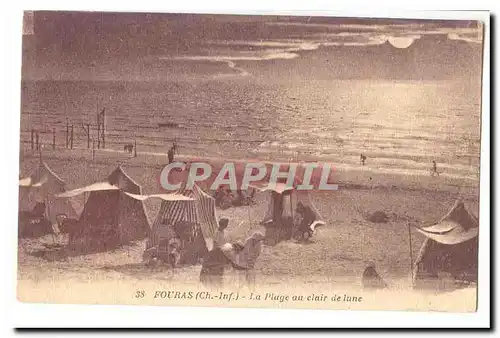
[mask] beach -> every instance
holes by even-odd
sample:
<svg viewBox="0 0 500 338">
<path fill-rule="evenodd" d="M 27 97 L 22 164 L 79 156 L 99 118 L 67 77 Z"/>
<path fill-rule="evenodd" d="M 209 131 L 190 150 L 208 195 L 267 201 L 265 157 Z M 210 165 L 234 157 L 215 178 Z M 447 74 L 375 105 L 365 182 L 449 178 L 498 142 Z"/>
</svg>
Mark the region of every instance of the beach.
<svg viewBox="0 0 500 338">
<path fill-rule="evenodd" d="M 478 215 L 477 184 L 464 187 L 446 179 L 425 177 L 411 178 L 387 174 L 372 175 L 362 171 L 338 173 L 339 191 L 312 191 L 310 197 L 327 225 L 319 229 L 308 245 L 287 241 L 265 247 L 256 265 L 257 283 L 265 289 L 299 287 L 320 291 L 328 289 L 361 291 L 361 275 L 368 262 L 374 262 L 379 273 L 391 285 L 394 292 L 411 292 L 411 265 L 408 223 L 418 226 L 428 225 L 437 221 L 445 214 L 459 196 L 463 198 L 468 209 Z M 89 282 L 98 294 L 109 287 L 107 293 L 117 289 L 113 283 L 123 283 L 123 287 L 146 285 L 151 288 L 155 285 L 199 287 L 199 266 L 180 267 L 173 273 L 168 267 L 153 269 L 141 263 L 146 241 L 135 242 L 113 251 L 69 258 L 59 257 L 46 249 L 54 243 L 65 244 L 65 235 L 58 237 L 48 235 L 40 239 L 19 239 L 19 297 L 28 301 L 57 301 L 59 287 L 72 288 Z M 88 158 L 89 154 L 67 151 L 52 152 L 48 150 L 43 152 L 43 160 L 66 182 L 69 189 L 104 180 L 117 165 L 121 165 L 127 173 L 142 186 L 144 195 L 158 193 L 160 189 L 158 176 L 166 162 L 166 158 L 115 153 L 111 156 L 105 151 L 96 152 L 94 160 Z M 228 229 L 228 241 L 243 240 L 256 231 L 265 231 L 259 224 L 268 208 L 265 193 L 257 193 L 255 205 L 218 210 L 218 217 L 227 217 L 230 221 Z M 21 160 L 21 178 L 39 165 L 39 157 L 34 152 Z M 390 221 L 384 224 L 368 222 L 365 215 L 376 211 L 383 211 L 389 215 Z M 416 257 L 425 237 L 412 229 L 412 258 Z M 145 201 L 149 221 L 154 220 L 159 208 L 159 201 Z M 444 303 L 434 299 L 428 306 L 439 311 Z M 60 292 L 62 302 L 74 296 L 77 302 L 78 294 Z M 54 293 L 42 292 L 37 295 L 35 290 L 53 289 Z M 470 299 L 470 306 L 465 306 L 464 311 L 474 310 Z M 389 309 L 398 305 L 381 303 Z M 96 294 L 99 303 L 107 301 Z M 417 295 L 407 298 L 409 305 Z M 75 204 L 83 206 L 83 199 Z M 367 175 L 373 178 L 362 179 Z"/>
</svg>

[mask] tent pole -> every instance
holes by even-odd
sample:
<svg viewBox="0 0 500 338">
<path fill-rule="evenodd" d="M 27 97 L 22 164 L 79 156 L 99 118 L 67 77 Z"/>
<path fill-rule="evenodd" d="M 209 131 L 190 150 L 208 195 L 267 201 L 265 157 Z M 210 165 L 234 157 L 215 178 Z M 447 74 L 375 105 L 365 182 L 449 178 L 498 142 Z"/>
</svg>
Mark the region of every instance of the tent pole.
<svg viewBox="0 0 500 338">
<path fill-rule="evenodd" d="M 48 221 L 50 225 L 52 230 L 51 235 L 51 236 L 53 240 L 53 244 L 55 244 L 55 240 L 54 229 L 50 219 L 51 219 L 50 214 L 50 208 L 49 203 L 47 197 L 45 197 L 44 200 L 46 207 L 47 221 Z"/>
<path fill-rule="evenodd" d="M 247 209 L 248 211 L 249 224 L 250 228 L 252 226 L 251 219 L 250 204 L 249 204 Z"/>
<path fill-rule="evenodd" d="M 410 262 L 410 267 L 412 282 L 413 284 L 413 258 L 412 251 L 413 253 L 412 246 L 411 231 L 411 227 L 409 222 L 408 224 L 408 232 L 409 238 Z"/>
</svg>

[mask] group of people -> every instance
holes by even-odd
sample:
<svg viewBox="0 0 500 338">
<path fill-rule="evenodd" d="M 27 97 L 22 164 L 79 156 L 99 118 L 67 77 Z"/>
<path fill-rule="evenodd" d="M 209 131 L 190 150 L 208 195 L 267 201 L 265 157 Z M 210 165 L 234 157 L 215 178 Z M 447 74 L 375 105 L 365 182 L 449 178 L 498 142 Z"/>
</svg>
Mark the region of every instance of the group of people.
<svg viewBox="0 0 500 338">
<path fill-rule="evenodd" d="M 216 191 L 215 191 L 214 195 L 216 206 L 222 209 L 227 209 L 233 206 L 237 206 L 250 205 L 254 203 L 255 189 L 251 189 L 249 194 L 242 190 L 237 190 L 235 195 L 231 190 L 221 187 Z"/>
<path fill-rule="evenodd" d="M 232 267 L 239 280 L 243 272 L 245 282 L 249 289 L 253 289 L 255 282 L 255 272 L 254 270 L 255 264 L 262 251 L 262 243 L 265 237 L 262 233 L 258 232 L 247 238 L 245 242 L 236 242 L 232 243 L 226 240 L 226 230 L 230 221 L 226 218 L 222 218 L 219 222 L 218 228 L 214 236 L 212 250 L 207 253 L 203 260 L 202 268 L 200 274 L 200 280 L 203 285 L 210 288 L 219 288 L 223 286 L 224 274 L 228 267 Z"/>
</svg>

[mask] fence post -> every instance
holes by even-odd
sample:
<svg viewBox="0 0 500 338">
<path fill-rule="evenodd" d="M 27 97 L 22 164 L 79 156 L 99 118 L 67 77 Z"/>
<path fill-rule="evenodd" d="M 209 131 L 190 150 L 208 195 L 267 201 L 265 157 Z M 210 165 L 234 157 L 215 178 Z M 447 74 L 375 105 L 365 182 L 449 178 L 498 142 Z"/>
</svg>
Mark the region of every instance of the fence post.
<svg viewBox="0 0 500 338">
<path fill-rule="evenodd" d="M 73 149 L 73 135 L 74 137 L 73 129 L 73 125 L 71 125 L 70 133 L 71 131 L 70 138 L 70 149 Z"/>
<path fill-rule="evenodd" d="M 34 150 L 34 129 L 31 129 L 31 149 Z"/>
<path fill-rule="evenodd" d="M 100 146 L 100 122 L 98 117 L 97 132 L 97 147 L 99 150 Z"/>
<path fill-rule="evenodd" d="M 105 113 L 105 108 L 103 108 L 102 113 L 102 147 L 104 150 L 105 146 Z"/>
<path fill-rule="evenodd" d="M 37 131 L 35 132 L 36 146 L 36 150 L 39 150 L 39 132 Z"/>
<path fill-rule="evenodd" d="M 57 129 L 53 128 L 53 142 L 52 146 L 55 151 L 56 145 L 56 130 Z"/>
<path fill-rule="evenodd" d="M 87 147 L 90 148 L 90 124 L 87 124 Z"/>
<path fill-rule="evenodd" d="M 134 143 L 134 157 L 137 157 L 137 143 L 135 138 Z"/>
</svg>

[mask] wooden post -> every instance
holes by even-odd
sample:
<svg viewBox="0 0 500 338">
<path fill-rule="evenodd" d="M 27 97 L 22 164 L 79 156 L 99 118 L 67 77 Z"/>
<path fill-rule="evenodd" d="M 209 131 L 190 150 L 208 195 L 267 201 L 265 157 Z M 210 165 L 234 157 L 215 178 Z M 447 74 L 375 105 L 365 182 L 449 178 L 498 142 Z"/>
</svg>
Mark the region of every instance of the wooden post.
<svg viewBox="0 0 500 338">
<path fill-rule="evenodd" d="M 248 211 L 249 225 L 251 229 L 252 224 L 251 217 L 251 213 L 250 209 L 251 207 L 249 202 L 248 209 L 247 207 Z M 248 193 L 248 190 L 247 191 Z"/>
<path fill-rule="evenodd" d="M 34 131 L 35 133 L 34 129 L 31 129 L 31 149 L 34 150 Z"/>
<path fill-rule="evenodd" d="M 69 148 L 69 122 L 67 118 L 66 121 L 66 148 Z"/>
<path fill-rule="evenodd" d="M 53 128 L 53 141 L 52 146 L 55 151 L 56 145 L 56 130 L 57 129 Z"/>
<path fill-rule="evenodd" d="M 95 157 L 95 140 L 92 140 L 92 158 L 94 161 Z"/>
<path fill-rule="evenodd" d="M 103 108 L 102 113 L 102 132 L 101 130 L 102 136 L 102 147 L 105 148 L 105 108 Z"/>
<path fill-rule="evenodd" d="M 100 146 L 100 126 L 99 115 L 98 113 L 97 122 L 97 147 L 99 150 Z"/>
<path fill-rule="evenodd" d="M 413 277 L 414 279 L 413 272 L 413 255 L 411 233 L 411 227 L 409 223 L 408 222 L 408 226 L 409 242 L 410 258 L 410 262 L 411 278 L 413 284 Z"/>
<path fill-rule="evenodd" d="M 90 124 L 87 124 L 87 147 L 90 148 Z"/>
<path fill-rule="evenodd" d="M 135 138 L 134 143 L 134 157 L 137 157 L 137 143 Z"/>
<path fill-rule="evenodd" d="M 70 149 L 73 149 L 73 135 L 74 137 L 73 129 L 73 125 L 71 125 L 70 134 Z"/>
<path fill-rule="evenodd" d="M 39 132 L 37 131 L 35 132 L 36 146 L 36 150 L 39 150 Z"/>
</svg>

